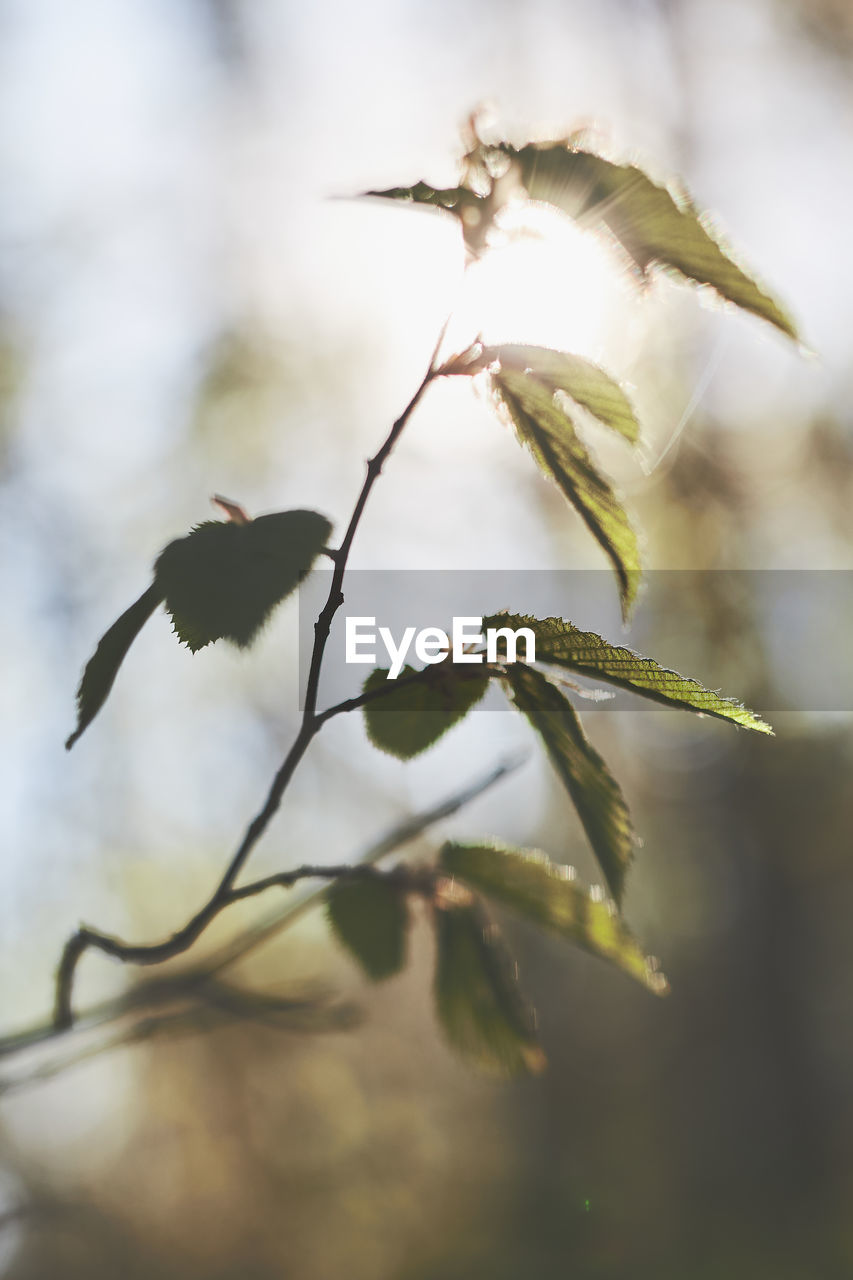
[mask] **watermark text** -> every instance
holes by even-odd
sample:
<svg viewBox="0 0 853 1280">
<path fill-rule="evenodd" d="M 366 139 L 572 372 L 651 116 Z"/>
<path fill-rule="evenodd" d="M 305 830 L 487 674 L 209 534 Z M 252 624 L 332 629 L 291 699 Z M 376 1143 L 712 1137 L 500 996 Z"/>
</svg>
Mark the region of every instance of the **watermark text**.
<svg viewBox="0 0 853 1280">
<path fill-rule="evenodd" d="M 524 660 L 529 663 L 535 662 L 535 634 L 531 628 L 491 627 L 484 629 L 482 617 L 470 616 L 454 617 L 450 634 L 441 628 L 432 626 L 418 630 L 413 626 L 405 627 L 398 640 L 387 626 L 376 627 L 376 616 L 348 616 L 346 620 L 345 661 L 349 664 L 377 664 L 377 648 L 381 642 L 389 660 L 388 679 L 398 679 L 412 648 L 418 661 L 428 665 L 443 662 L 449 655 L 453 663 L 519 662 L 519 641 L 524 640 Z"/>
</svg>

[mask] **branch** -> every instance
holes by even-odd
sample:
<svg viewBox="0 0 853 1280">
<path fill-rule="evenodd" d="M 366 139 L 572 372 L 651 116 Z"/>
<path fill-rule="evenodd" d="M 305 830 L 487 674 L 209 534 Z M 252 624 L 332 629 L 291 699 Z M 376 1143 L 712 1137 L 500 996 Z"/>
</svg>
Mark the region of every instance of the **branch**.
<svg viewBox="0 0 853 1280">
<path fill-rule="evenodd" d="M 296 922 L 307 911 L 321 902 L 326 892 L 326 885 L 310 891 L 251 926 L 224 945 L 201 966 L 166 978 L 147 980 L 119 997 L 92 1007 L 76 1017 L 74 1025 L 57 1026 L 56 1019 L 0 1039 L 0 1058 L 11 1058 L 72 1033 L 98 1030 L 142 1009 L 161 1006 L 169 1000 L 192 993 L 195 998 L 203 998 L 211 979 Z M 437 822 L 454 814 L 521 766 L 525 757 L 515 757 L 501 762 L 487 773 L 438 804 L 404 819 L 351 864 L 351 869 L 372 866 L 420 836 Z M 0 1094 L 49 1077 L 102 1049 L 111 1049 L 141 1038 L 140 1023 L 136 1021 L 94 1050 L 68 1054 L 22 1077 L 0 1080 Z M 152 1025 L 151 1018 L 144 1018 L 141 1023 L 143 1030 Z"/>
<path fill-rule="evenodd" d="M 276 776 L 263 808 L 250 825 L 214 895 L 214 899 L 229 889 L 278 808 L 285 790 L 298 764 L 323 722 L 315 715 L 323 657 L 334 617 L 344 601 L 342 586 L 352 545 L 371 491 L 404 428 L 432 380 L 440 374 L 436 361 L 449 321 L 449 316 L 441 328 L 427 370 L 414 394 L 392 427 L 386 439 L 378 451 L 367 463 L 367 473 L 342 542 L 334 557 L 334 569 L 327 599 L 315 624 L 315 638 L 306 686 L 302 725 L 293 746 Z"/>
<path fill-rule="evenodd" d="M 290 780 L 313 739 L 324 722 L 324 717 L 317 716 L 316 707 L 323 659 L 333 619 L 344 600 L 342 586 L 352 545 L 371 491 L 396 443 L 432 380 L 443 373 L 436 363 L 450 317 L 441 328 L 427 369 L 419 385 L 378 451 L 367 463 L 367 473 L 341 545 L 333 555 L 334 569 L 328 596 L 315 624 L 315 636 L 306 689 L 302 721 L 295 740 L 275 776 L 263 806 L 248 827 L 223 876 L 210 898 L 184 926 L 164 942 L 147 946 L 133 946 L 84 926 L 74 933 L 64 947 L 57 972 L 54 1021 L 57 1029 L 65 1029 L 73 1023 L 72 999 L 74 979 L 78 963 L 88 949 L 95 948 L 124 961 L 140 964 L 156 964 L 171 958 L 188 949 L 219 913 L 233 901 L 232 887 L 251 852 L 277 811 Z"/>
<path fill-rule="evenodd" d="M 519 769 L 526 759 L 526 755 L 516 755 L 500 763 L 481 778 L 432 808 L 405 819 L 358 859 L 356 865 L 374 865 L 404 845 L 416 839 L 437 822 L 457 812 L 507 776 Z M 328 886 L 320 886 L 286 905 L 222 947 L 208 963 L 206 972 L 219 972 L 235 963 L 301 918 L 304 914 L 323 900 Z"/>
<path fill-rule="evenodd" d="M 326 991 L 300 996 L 274 996 L 242 989 L 208 975 L 183 977 L 149 985 L 149 1011 L 126 1026 L 90 1043 L 73 1041 L 65 1050 L 18 1074 L 6 1074 L 0 1081 L 0 1097 L 4 1098 L 54 1078 L 62 1072 L 115 1049 L 145 1041 L 164 1034 L 178 1035 L 203 1033 L 234 1021 L 249 1021 L 276 1029 L 303 1033 L 350 1029 L 360 1020 L 360 1011 L 350 1002 L 334 1002 Z M 124 1010 L 117 1001 L 115 1021 Z"/>
<path fill-rule="evenodd" d="M 160 943 L 133 945 L 83 925 L 71 937 L 64 947 L 57 974 L 55 1020 L 57 1027 L 69 1026 L 72 1021 L 72 1005 L 73 985 L 77 965 L 87 950 L 96 949 L 123 962 L 144 966 L 163 963 L 186 951 L 214 918 L 236 902 L 261 894 L 272 888 L 289 888 L 304 879 L 379 878 L 392 879 L 410 891 L 426 891 L 423 879 L 404 869 L 383 872 L 370 865 L 339 864 L 335 865 L 304 865 L 291 871 L 274 874 L 241 887 L 217 894 L 188 924 Z"/>
</svg>

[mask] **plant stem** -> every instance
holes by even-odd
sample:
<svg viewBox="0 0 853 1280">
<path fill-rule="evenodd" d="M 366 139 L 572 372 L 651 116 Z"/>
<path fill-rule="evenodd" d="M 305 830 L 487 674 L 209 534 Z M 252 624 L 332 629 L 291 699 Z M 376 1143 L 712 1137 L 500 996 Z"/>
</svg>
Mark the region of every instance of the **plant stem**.
<svg viewBox="0 0 853 1280">
<path fill-rule="evenodd" d="M 157 1012 L 177 1001 L 205 1002 L 214 986 L 221 988 L 220 974 L 291 925 L 323 900 L 329 886 L 321 885 L 293 899 L 232 938 L 198 966 L 140 983 L 116 998 L 90 1008 L 75 1018 L 73 1026 L 58 1027 L 54 1020 L 0 1038 L 0 1060 L 15 1058 L 78 1032 L 84 1036 L 129 1017 L 129 1025 L 92 1047 L 87 1047 L 33 1064 L 19 1075 L 0 1075 L 0 1096 L 54 1077 L 67 1067 L 103 1051 L 138 1041 L 166 1022 Z M 352 868 L 372 866 L 419 837 L 437 822 L 457 812 L 522 765 L 526 757 L 516 756 L 502 761 L 476 780 L 431 807 L 404 818 L 379 840 L 353 860 Z"/>
<path fill-rule="evenodd" d="M 375 701 L 380 700 L 407 686 L 426 683 L 437 677 L 435 673 L 440 672 L 440 667 L 428 667 L 411 674 L 392 680 L 333 705 L 315 716 L 315 722 L 320 727 L 335 716 L 359 709 Z M 484 661 L 475 670 L 457 669 L 456 676 L 461 682 L 467 679 L 475 679 L 485 674 L 489 676 L 502 676 L 505 669 L 499 664 L 489 664 Z"/>
<path fill-rule="evenodd" d="M 328 597 L 317 619 L 301 724 L 294 742 L 274 778 L 263 806 L 249 825 L 222 878 L 210 898 L 183 927 L 162 943 L 133 946 L 84 926 L 78 929 L 65 944 L 57 970 L 54 1018 L 56 1030 L 66 1029 L 73 1024 L 73 986 L 78 963 L 87 950 L 96 948 L 123 961 L 143 965 L 160 963 L 187 950 L 221 911 L 235 900 L 234 882 L 277 811 L 286 790 L 307 749 L 329 715 L 317 715 L 316 709 L 323 659 L 333 620 L 344 601 L 343 582 L 352 545 L 373 487 L 407 423 L 431 382 L 442 373 L 437 360 L 450 317 L 441 328 L 427 369 L 416 390 L 376 454 L 368 460 L 366 476 L 340 546 L 333 555 L 334 567 Z M 270 877 L 263 887 L 284 883 L 280 877 Z M 251 896 L 253 886 L 235 892 L 237 897 Z M 300 872 L 284 874 L 300 877 Z"/>
<path fill-rule="evenodd" d="M 73 1023 L 71 1004 L 76 966 L 86 950 L 93 948 L 124 962 L 147 966 L 161 963 L 187 950 L 211 921 L 225 909 L 237 902 L 260 894 L 272 888 L 289 888 L 304 879 L 315 878 L 326 879 L 383 877 L 405 885 L 411 891 L 424 891 L 425 880 L 404 869 L 382 872 L 370 865 L 340 864 L 336 865 L 305 865 L 290 871 L 271 875 L 237 889 L 231 889 L 218 893 L 182 928 L 161 943 L 133 945 L 85 926 L 80 927 L 66 944 L 59 967 L 57 979 L 57 997 L 54 1022 L 57 1029 L 65 1029 Z"/>
<path fill-rule="evenodd" d="M 76 1017 L 73 1025 L 58 1026 L 54 1019 L 0 1038 L 0 1060 L 11 1058 L 78 1031 L 82 1034 L 105 1027 L 126 1016 L 159 1007 L 174 995 L 193 991 L 198 984 L 205 984 L 286 929 L 321 902 L 328 888 L 321 885 L 289 901 L 231 938 L 200 965 L 168 976 L 149 979 L 117 997 L 92 1007 Z M 456 813 L 521 766 L 527 757 L 515 756 L 501 761 L 487 772 L 440 802 L 406 817 L 354 859 L 351 867 L 372 866 L 421 836 L 434 824 Z M 112 1044 L 124 1043 L 137 1037 L 136 1022 Z M 41 1077 L 39 1068 L 22 1079 L 35 1081 Z M 6 1091 L 9 1080 L 0 1077 L 0 1096 Z M 48 1066 L 47 1073 L 51 1076 L 61 1064 Z"/>
</svg>

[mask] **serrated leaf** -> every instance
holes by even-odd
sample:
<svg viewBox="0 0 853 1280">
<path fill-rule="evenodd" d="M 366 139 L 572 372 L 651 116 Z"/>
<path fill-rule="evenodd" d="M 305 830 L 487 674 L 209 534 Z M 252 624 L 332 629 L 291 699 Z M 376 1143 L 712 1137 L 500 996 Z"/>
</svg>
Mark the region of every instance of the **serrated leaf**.
<svg viewBox="0 0 853 1280">
<path fill-rule="evenodd" d="M 447 873 L 540 926 L 571 940 L 593 954 L 610 961 L 659 996 L 669 991 L 666 979 L 657 969 L 655 960 L 645 954 L 612 904 L 577 882 L 571 868 L 554 864 L 541 852 L 508 848 L 498 845 L 449 843 L 442 848 L 439 864 Z"/>
<path fill-rule="evenodd" d="M 618 904 L 621 900 L 627 869 L 632 859 L 636 840 L 628 809 L 620 788 L 601 757 L 588 741 L 573 706 L 561 691 L 536 669 L 522 664 L 507 666 L 506 679 L 515 705 L 523 712 L 542 739 L 551 761 L 569 792 L 611 893 Z"/>
<path fill-rule="evenodd" d="M 605 228 L 620 243 L 643 273 L 654 263 L 673 269 L 690 280 L 713 287 L 722 297 L 764 319 L 796 341 L 797 331 L 789 315 L 755 279 L 737 264 L 701 218 L 689 196 L 656 184 L 642 169 L 630 164 L 615 164 L 601 156 L 563 143 L 530 144 L 518 150 L 508 146 L 502 149 L 519 164 L 522 183 L 531 199 L 552 205 L 586 226 Z"/>
<path fill-rule="evenodd" d="M 686 677 L 624 647 L 611 644 L 595 633 L 581 631 L 568 621 L 554 617 L 539 619 L 524 615 L 500 614 L 483 620 L 483 627 L 531 628 L 536 637 L 536 661 L 556 665 L 586 676 L 599 679 L 661 703 L 716 717 L 755 731 L 772 734 L 772 728 L 737 700 L 724 697 L 693 679 Z"/>
<path fill-rule="evenodd" d="M 69 751 L 97 714 L 109 694 L 121 664 L 136 636 L 161 601 L 162 595 L 158 587 L 153 583 L 135 603 L 126 610 L 101 638 L 92 657 L 86 665 L 77 694 L 78 719 L 76 728 L 66 741 L 65 746 Z"/>
<path fill-rule="evenodd" d="M 545 1067 L 545 1057 L 537 1042 L 532 1014 L 519 990 L 514 963 L 508 954 L 497 930 L 486 918 L 478 905 L 450 905 L 436 910 L 436 968 L 434 988 L 437 1016 L 450 1044 L 467 1059 L 486 1072 L 506 1076 L 539 1072 Z"/>
<path fill-rule="evenodd" d="M 578 436 L 572 420 L 554 400 L 552 389 L 533 374 L 502 369 L 491 377 L 499 402 L 505 407 L 521 442 L 527 446 L 543 472 L 555 481 L 610 558 L 618 578 L 623 617 L 629 617 L 639 584 L 640 564 L 637 537 L 619 500 L 608 482 L 597 470 L 587 449 Z"/>
<path fill-rule="evenodd" d="M 245 524 L 211 521 L 197 526 L 190 534 L 167 545 L 155 564 L 155 582 L 161 592 L 179 637 L 193 652 L 223 637 L 243 648 L 251 643 L 277 604 L 296 588 L 328 541 L 332 526 L 325 517 L 313 511 L 296 510 L 261 516 Z"/>
<path fill-rule="evenodd" d="M 394 975 L 404 967 L 408 927 L 408 914 L 405 898 L 400 889 L 378 876 L 338 879 L 327 892 L 327 915 L 336 936 L 359 963 L 369 978 L 379 981 Z"/>
<path fill-rule="evenodd" d="M 380 693 L 363 707 L 367 732 L 374 746 L 400 759 L 409 759 L 430 747 L 447 731 L 462 719 L 485 694 L 490 679 L 487 672 L 469 665 L 456 665 L 446 661 L 417 672 L 409 665 L 403 668 L 396 682 L 388 681 L 386 668 L 376 668 L 365 681 L 363 693 Z"/>
<path fill-rule="evenodd" d="M 640 427 L 630 400 L 619 383 L 597 365 L 576 355 L 542 347 L 517 344 L 505 344 L 484 348 L 477 364 L 499 363 L 502 369 L 523 373 L 530 371 L 537 380 L 553 392 L 562 391 L 606 425 L 634 444 L 639 439 Z"/>
</svg>

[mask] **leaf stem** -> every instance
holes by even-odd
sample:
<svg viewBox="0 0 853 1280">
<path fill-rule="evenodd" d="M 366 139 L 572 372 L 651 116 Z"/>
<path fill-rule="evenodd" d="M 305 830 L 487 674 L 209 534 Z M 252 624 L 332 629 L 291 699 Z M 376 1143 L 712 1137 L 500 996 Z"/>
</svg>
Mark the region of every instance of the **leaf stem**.
<svg viewBox="0 0 853 1280">
<path fill-rule="evenodd" d="M 133 945 L 83 925 L 69 939 L 63 951 L 57 975 L 57 995 L 54 1018 L 55 1030 L 68 1029 L 73 1023 L 72 1000 L 74 975 L 81 956 L 89 949 L 96 949 L 124 962 L 144 966 L 160 964 L 186 951 L 216 916 L 236 902 L 261 894 L 272 888 L 289 888 L 304 879 L 375 878 L 390 879 L 411 891 L 426 892 L 427 876 L 398 867 L 384 873 L 374 866 L 354 864 L 320 865 L 307 864 L 290 871 L 273 874 L 238 888 L 218 893 L 184 926 L 164 941 L 156 944 Z"/>
<path fill-rule="evenodd" d="M 0 1060 L 22 1056 L 63 1037 L 99 1032 L 125 1018 L 129 1024 L 94 1045 L 50 1058 L 31 1065 L 18 1075 L 0 1075 L 0 1096 L 54 1077 L 58 1072 L 94 1054 L 140 1040 L 159 1022 L 159 1011 L 176 1000 L 196 1002 L 208 1000 L 212 985 L 221 984 L 220 974 L 296 922 L 323 899 L 327 886 L 322 884 L 296 896 L 242 930 L 199 965 L 182 969 L 179 973 L 148 979 L 113 999 L 95 1005 L 78 1014 L 72 1026 L 57 1026 L 55 1019 L 0 1038 Z M 457 812 L 521 766 L 527 757 L 517 756 L 506 759 L 437 804 L 406 817 L 354 859 L 352 866 L 374 865 L 417 838 L 437 822 Z"/>
<path fill-rule="evenodd" d="M 434 666 L 427 666 L 408 675 L 402 676 L 335 704 L 316 715 L 315 720 L 319 727 L 337 715 L 359 709 L 372 702 L 380 700 L 409 685 L 427 682 L 432 678 L 440 678 L 441 664 Z M 472 670 L 464 669 L 456 673 L 459 680 L 475 679 L 484 674 L 491 676 L 502 676 L 506 669 L 500 664 L 490 664 L 485 662 Z M 471 650 L 472 653 L 482 653 L 482 650 Z"/>
</svg>

